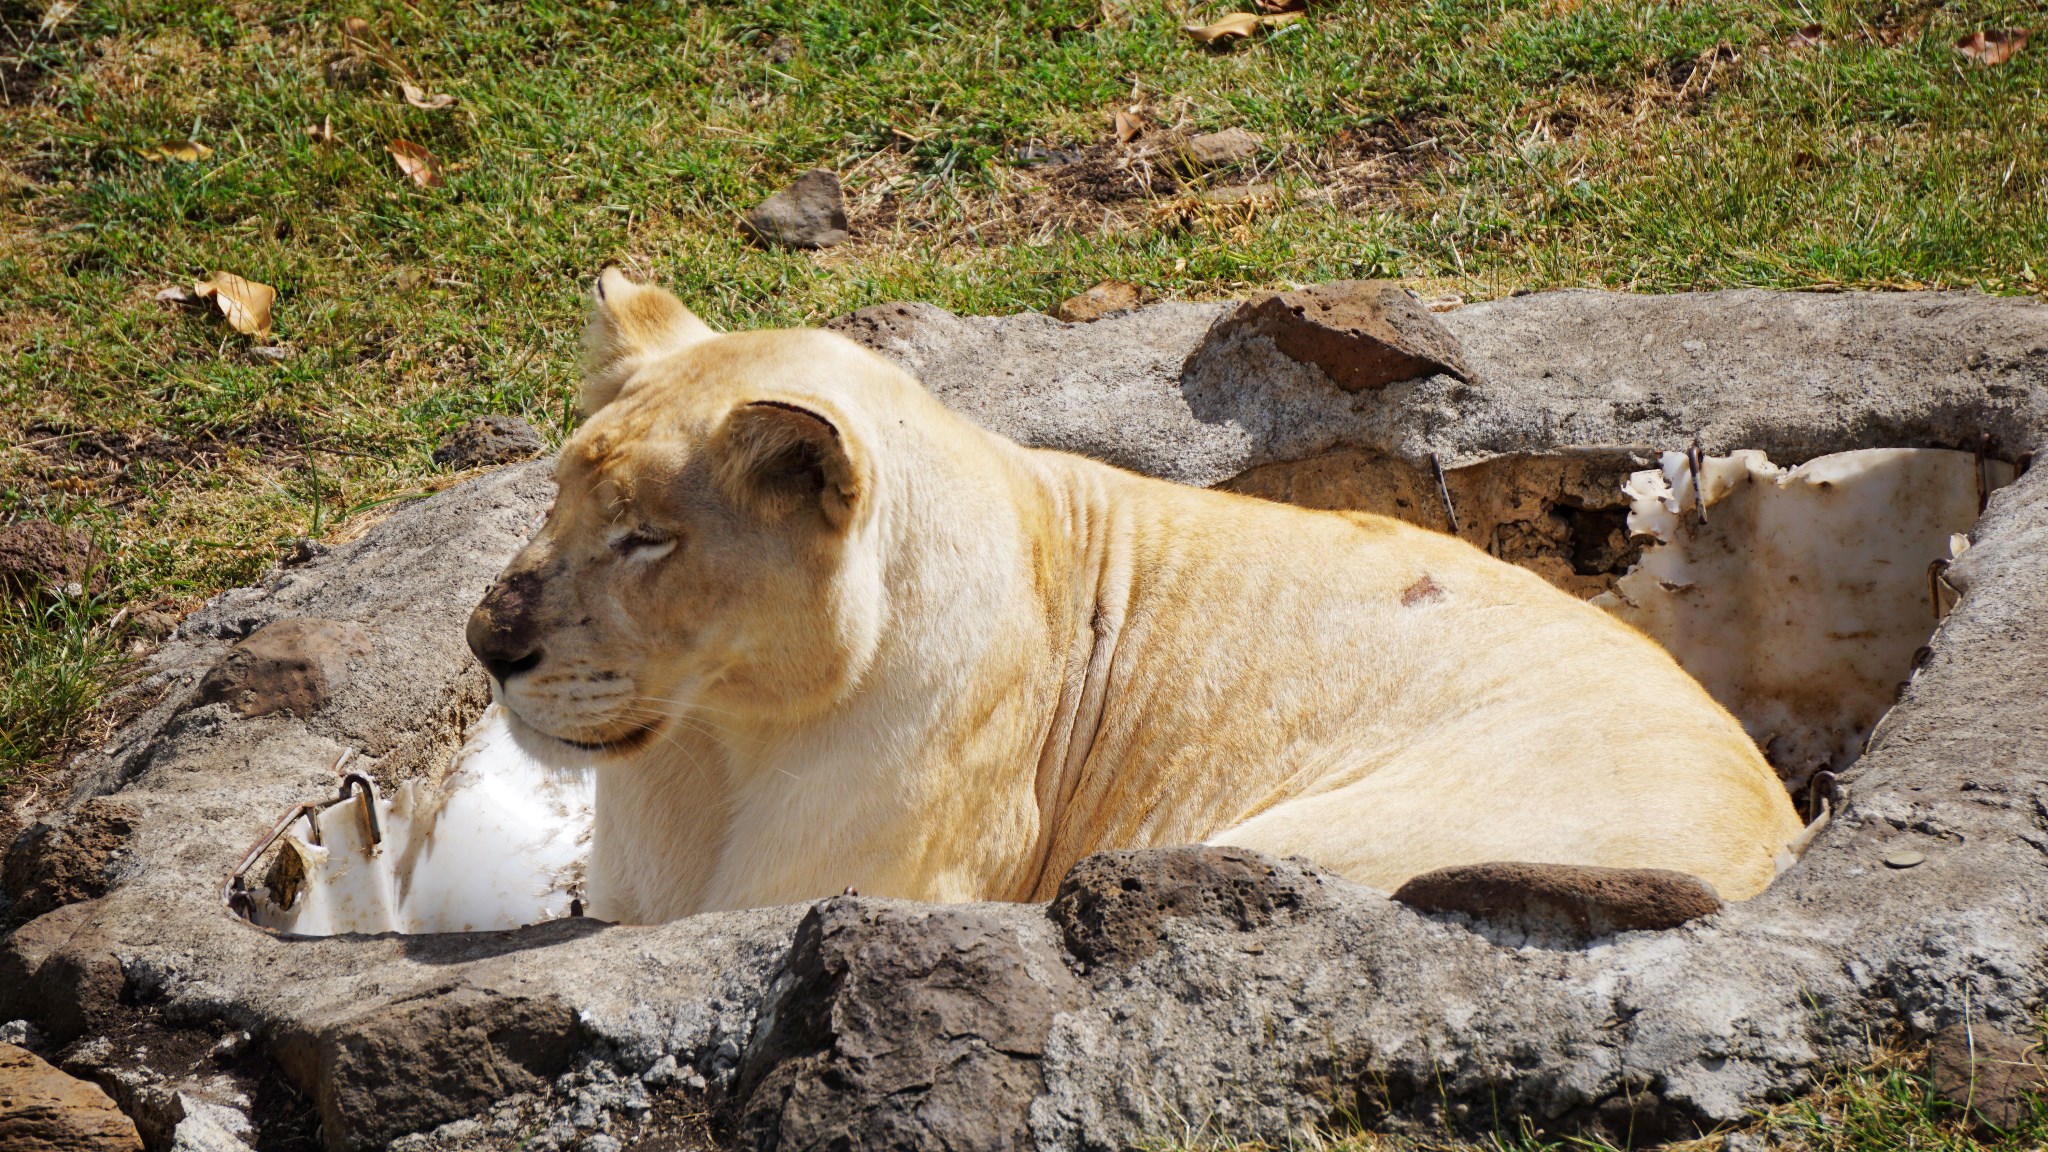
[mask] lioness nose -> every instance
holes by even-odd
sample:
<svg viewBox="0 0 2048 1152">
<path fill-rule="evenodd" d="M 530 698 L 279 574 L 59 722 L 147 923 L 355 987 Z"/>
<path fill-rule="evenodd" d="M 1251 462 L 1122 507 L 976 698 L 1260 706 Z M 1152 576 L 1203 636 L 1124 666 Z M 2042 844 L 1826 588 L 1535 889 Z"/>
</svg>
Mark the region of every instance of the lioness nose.
<svg viewBox="0 0 2048 1152">
<path fill-rule="evenodd" d="M 543 658 L 533 624 L 533 611 L 539 598 L 539 579 L 533 572 L 519 572 L 503 578 L 492 585 L 470 617 L 466 629 L 466 639 L 471 650 L 489 673 L 502 683 L 537 666 Z"/>
</svg>

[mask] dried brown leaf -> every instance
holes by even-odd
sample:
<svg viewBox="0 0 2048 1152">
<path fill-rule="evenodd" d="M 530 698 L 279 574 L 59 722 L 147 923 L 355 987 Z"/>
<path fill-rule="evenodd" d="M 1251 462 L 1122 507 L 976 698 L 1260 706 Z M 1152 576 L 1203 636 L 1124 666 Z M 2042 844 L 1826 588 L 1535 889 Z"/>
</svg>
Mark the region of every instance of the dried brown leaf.
<svg viewBox="0 0 2048 1152">
<path fill-rule="evenodd" d="M 360 17 L 348 17 L 343 24 L 343 33 L 345 39 L 367 47 L 373 44 L 374 35 L 367 20 Z"/>
<path fill-rule="evenodd" d="M 1123 111 L 1116 111 L 1113 118 L 1115 134 L 1119 143 L 1127 143 L 1138 136 L 1142 130 L 1140 123 L 1135 117 Z"/>
<path fill-rule="evenodd" d="M 43 13 L 39 26 L 41 31 L 48 32 L 62 24 L 78 8 L 78 0 L 52 0 Z"/>
<path fill-rule="evenodd" d="M 1994 31 L 1979 31 L 1958 40 L 1955 46 L 1958 52 L 1982 65 L 1993 66 L 2004 63 L 2020 51 L 2032 34 L 2030 29 L 2015 29 Z"/>
<path fill-rule="evenodd" d="M 1307 0 L 1255 0 L 1255 7 L 1260 13 L 1269 14 L 1301 13 L 1307 10 Z"/>
<path fill-rule="evenodd" d="M 424 88 L 409 81 L 402 81 L 400 87 L 407 103 L 415 107 L 430 110 L 438 110 L 452 105 L 457 100 L 454 96 L 447 94 L 428 94 Z"/>
<path fill-rule="evenodd" d="M 251 281 L 229 272 L 217 270 L 210 279 L 193 284 L 193 293 L 202 298 L 211 298 L 227 321 L 237 332 L 264 340 L 270 335 L 276 290 L 270 286 Z"/>
<path fill-rule="evenodd" d="M 322 123 L 308 126 L 306 130 L 308 137 L 316 144 L 331 144 L 335 139 L 335 134 L 332 127 L 331 114 L 323 117 Z"/>
<path fill-rule="evenodd" d="M 1787 46 L 1795 49 L 1817 47 L 1825 43 L 1826 30 L 1823 25 L 1816 23 L 1801 28 L 1793 33 L 1787 40 Z"/>
<path fill-rule="evenodd" d="M 440 187 L 442 182 L 437 158 L 423 146 L 399 138 L 387 144 L 387 150 L 394 158 L 403 173 L 411 178 L 419 187 Z"/>
<path fill-rule="evenodd" d="M 168 162 L 195 163 L 213 155 L 214 149 L 200 142 L 188 140 L 173 142 L 144 149 L 140 155 L 152 162 Z"/>
<path fill-rule="evenodd" d="M 1182 31 L 1199 44 L 1212 45 L 1225 41 L 1247 38 L 1257 32 L 1262 19 L 1254 13 L 1232 13 L 1206 25 L 1184 25 Z"/>
</svg>

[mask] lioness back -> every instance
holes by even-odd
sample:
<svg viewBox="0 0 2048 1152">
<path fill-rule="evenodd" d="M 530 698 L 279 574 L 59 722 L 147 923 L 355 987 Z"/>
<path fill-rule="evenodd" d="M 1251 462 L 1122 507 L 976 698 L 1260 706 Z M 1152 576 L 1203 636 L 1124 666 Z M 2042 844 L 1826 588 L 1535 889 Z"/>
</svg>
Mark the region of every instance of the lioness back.
<svg viewBox="0 0 2048 1152">
<path fill-rule="evenodd" d="M 593 915 L 632 922 L 815 898 L 842 891 L 927 900 L 1044 899 L 1088 852 L 1209 840 L 1309 858 L 1382 889 L 1444 865 L 1496 861 L 1663 867 L 1694 873 L 1737 900 L 1763 889 L 1799 824 L 1777 779 L 1737 724 L 1653 643 L 1600 611 L 1455 539 L 1377 517 L 1312 511 L 1148 479 L 1074 456 L 1026 449 L 952 414 L 893 364 L 837 336 L 811 331 L 716 334 L 668 294 L 604 272 L 588 333 L 583 425 L 562 449 L 554 509 L 471 615 L 469 639 L 521 736 L 593 764 L 598 791 L 588 890 Z"/>
</svg>

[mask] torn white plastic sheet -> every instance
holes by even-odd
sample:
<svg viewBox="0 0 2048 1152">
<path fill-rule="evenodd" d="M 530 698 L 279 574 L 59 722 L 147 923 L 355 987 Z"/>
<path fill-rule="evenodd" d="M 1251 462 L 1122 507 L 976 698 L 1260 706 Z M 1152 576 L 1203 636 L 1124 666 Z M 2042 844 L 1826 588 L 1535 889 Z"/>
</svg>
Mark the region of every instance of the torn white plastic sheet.
<svg viewBox="0 0 2048 1152">
<path fill-rule="evenodd" d="M 1982 494 L 2013 480 L 2012 466 L 1952 450 L 1877 449 L 1821 456 L 1787 472 L 1754 450 L 1703 459 L 1706 520 L 1701 523 L 1694 473 L 1685 453 L 1665 453 L 1659 469 L 1635 473 L 1623 490 L 1632 500 L 1629 529 L 1657 539 L 1614 589 L 1593 600 L 1662 643 L 1743 725 L 1796 790 L 1821 769 L 1840 769 L 1857 756 L 1939 621 L 1930 565 L 1951 557 L 1952 538 L 1969 530 L 1979 514 Z"/>
<path fill-rule="evenodd" d="M 592 783 L 587 773 L 545 764 L 523 748 L 495 703 L 471 730 L 454 767 L 437 788 L 417 779 L 404 782 L 390 798 L 374 798 L 375 827 L 366 818 L 364 789 L 290 824 L 264 886 L 251 893 L 250 917 L 266 927 L 303 935 L 330 935 L 348 932 L 442 932 L 505 929 L 572 914 L 587 860 L 592 818 Z"/>
</svg>

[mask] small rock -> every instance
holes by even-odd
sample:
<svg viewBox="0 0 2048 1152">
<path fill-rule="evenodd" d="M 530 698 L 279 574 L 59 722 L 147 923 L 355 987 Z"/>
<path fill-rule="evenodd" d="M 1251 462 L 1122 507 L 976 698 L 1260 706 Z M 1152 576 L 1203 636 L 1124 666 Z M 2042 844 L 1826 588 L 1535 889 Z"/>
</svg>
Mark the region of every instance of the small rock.
<svg viewBox="0 0 2048 1152">
<path fill-rule="evenodd" d="M 282 562 L 285 567 L 293 567 L 303 565 L 326 554 L 331 549 L 318 541 L 305 537 L 298 537 L 293 540 L 289 550 Z"/>
<path fill-rule="evenodd" d="M 37 519 L 16 522 L 0 528 L 0 590 L 21 595 L 44 593 L 81 594 L 88 590 L 97 593 L 105 587 L 105 557 L 84 529 L 60 527 L 48 521 Z M 79 588 L 77 593 L 65 591 L 72 586 Z"/>
<path fill-rule="evenodd" d="M 1204 349 L 1224 339 L 1248 335 L 1264 336 L 1289 358 L 1318 366 L 1342 391 L 1359 392 L 1442 372 L 1470 382 L 1474 378 L 1457 341 L 1414 296 L 1392 281 L 1340 281 L 1295 291 L 1257 296 L 1215 322 L 1204 341 Z"/>
<path fill-rule="evenodd" d="M 284 711 L 305 720 L 320 711 L 350 678 L 350 662 L 367 660 L 372 652 L 368 634 L 359 624 L 309 617 L 294 617 L 271 623 L 237 644 L 201 680 L 195 700 L 196 705 L 226 702 L 247 719 Z"/>
<path fill-rule="evenodd" d="M 1532 863 L 1492 862 L 1441 869 L 1412 878 L 1393 893 L 1393 899 L 1426 912 L 1454 912 L 1529 935 L 1584 940 L 1624 931 L 1668 929 L 1721 910 L 1722 902 L 1710 884 L 1677 871 Z"/>
<path fill-rule="evenodd" d="M 134 1124 L 98 1086 L 66 1075 L 21 1047 L 0 1043 L 0 1148 L 10 1152 L 140 1152 L 143 1146 Z"/>
<path fill-rule="evenodd" d="M 252 345 L 247 350 L 247 355 L 253 359 L 271 363 L 281 363 L 291 358 L 293 354 L 289 348 L 273 345 Z"/>
<path fill-rule="evenodd" d="M 13 842 L 0 866 L 0 885 L 14 902 L 11 915 L 20 920 L 33 919 L 59 907 L 104 896 L 111 888 L 140 815 L 132 804 L 107 798 L 88 799 L 67 816 L 38 822 Z"/>
<path fill-rule="evenodd" d="M 1081 293 L 1062 302 L 1055 310 L 1056 318 L 1069 323 L 1090 322 L 1110 313 L 1135 307 L 1142 301 L 1143 292 L 1138 286 L 1124 281 L 1108 280 L 1097 284 Z"/>
<path fill-rule="evenodd" d="M 128 627 L 134 633 L 147 639 L 159 641 L 168 638 L 175 630 L 181 618 L 175 613 L 154 609 L 146 609 L 132 614 L 128 621 Z"/>
<path fill-rule="evenodd" d="M 617 1138 L 607 1134 L 594 1134 L 584 1138 L 579 1147 L 581 1152 L 620 1152 L 623 1146 Z"/>
<path fill-rule="evenodd" d="M 1447 294 L 1442 296 L 1434 297 L 1424 301 L 1425 306 L 1433 313 L 1442 313 L 1454 311 L 1464 306 L 1466 301 L 1462 295 L 1456 294 Z"/>
<path fill-rule="evenodd" d="M 477 418 L 459 427 L 432 451 L 432 459 L 437 466 L 455 471 L 506 464 L 529 459 L 542 453 L 546 446 L 540 435 L 525 421 L 516 417 L 494 414 Z"/>
<path fill-rule="evenodd" d="M 33 1023 L 27 1020 L 15 1020 L 0 1025 L 0 1045 L 11 1045 L 16 1047 L 31 1048 L 38 1046 L 44 1041 L 40 1031 Z"/>
<path fill-rule="evenodd" d="M 1924 854 L 1913 850 L 1903 850 L 1888 855 L 1883 862 L 1892 869 L 1909 869 L 1924 863 L 1926 858 Z"/>
<path fill-rule="evenodd" d="M 837 245 L 849 237 L 848 224 L 841 187 L 836 174 L 824 169 L 814 169 L 766 199 L 746 215 L 742 225 L 750 235 L 762 243 L 802 249 L 817 249 Z"/>
<path fill-rule="evenodd" d="M 1980 1021 L 1953 1025 L 1935 1034 L 1929 1048 L 1927 1073 L 1938 1095 L 1970 1112 L 1972 1120 L 2003 1130 L 2015 1129 L 2033 1114 L 2032 1099 L 2048 1091 L 2048 1064 L 2038 1051 L 2038 1044 L 2015 1036 Z"/>
<path fill-rule="evenodd" d="M 1081 152 L 1069 149 L 1058 149 L 1032 144 L 1017 148 L 1012 154 L 1013 160 L 1020 165 L 1027 167 L 1063 166 L 1078 163 L 1084 158 Z"/>
<path fill-rule="evenodd" d="M 1197 166 L 1210 168 L 1239 163 L 1252 159 L 1259 153 L 1260 137 L 1242 128 L 1231 128 L 1220 131 L 1192 136 L 1185 141 L 1184 150 L 1188 159 Z"/>
<path fill-rule="evenodd" d="M 1168 920 L 1194 920 L 1239 931 L 1253 931 L 1317 903 L 1319 879 L 1294 864 L 1274 861 L 1250 850 L 1233 847 L 1194 846 L 1174 849 L 1109 851 L 1085 857 L 1066 873 L 1048 911 L 1070 952 L 1090 966 L 1121 967 L 1142 959 L 1161 948 Z"/>
<path fill-rule="evenodd" d="M 1221 205 L 1263 202 L 1276 200 L 1280 189 L 1269 182 L 1249 185 L 1236 185 L 1210 189 L 1203 192 L 1200 197 L 1205 203 Z"/>
<path fill-rule="evenodd" d="M 666 1054 L 658 1059 L 641 1074 L 641 1080 L 643 1084 L 657 1089 L 677 1081 L 680 1077 L 675 1056 Z"/>
</svg>

